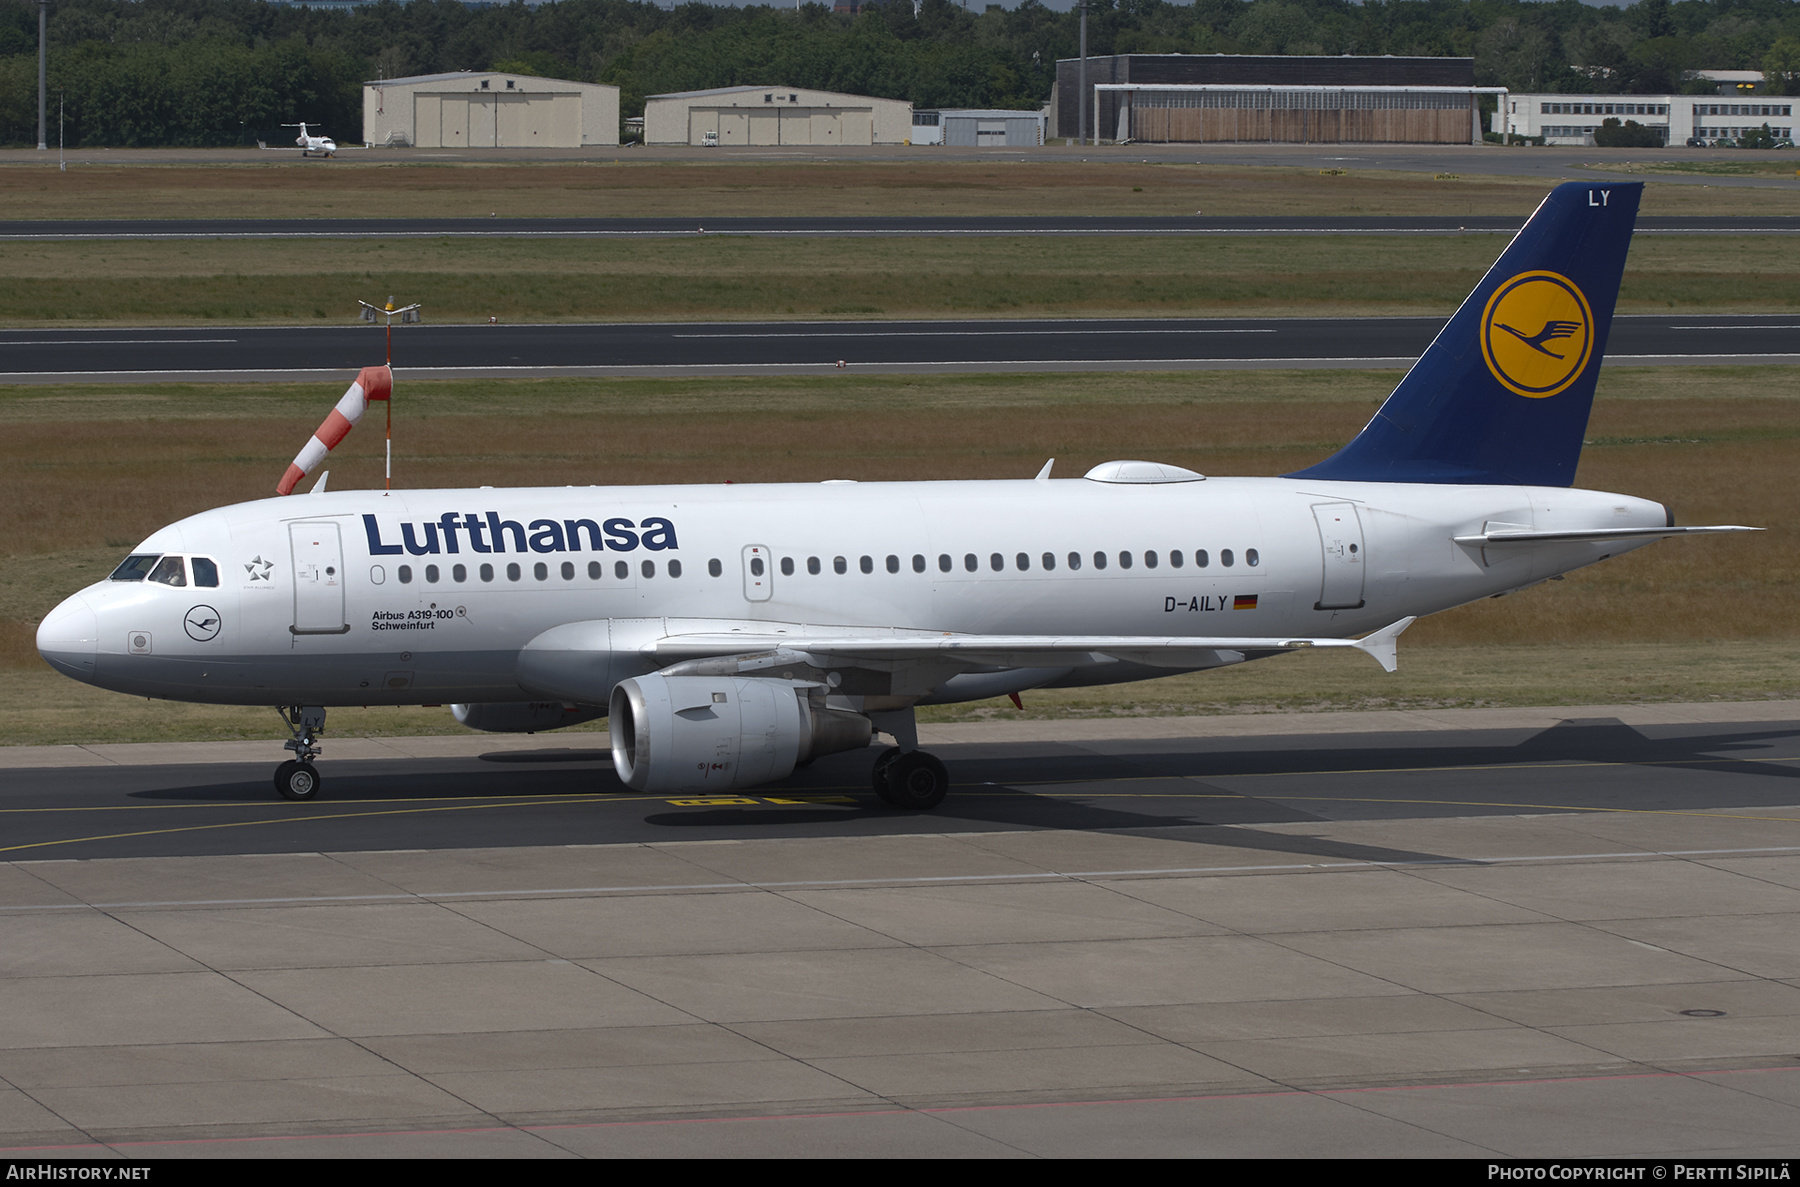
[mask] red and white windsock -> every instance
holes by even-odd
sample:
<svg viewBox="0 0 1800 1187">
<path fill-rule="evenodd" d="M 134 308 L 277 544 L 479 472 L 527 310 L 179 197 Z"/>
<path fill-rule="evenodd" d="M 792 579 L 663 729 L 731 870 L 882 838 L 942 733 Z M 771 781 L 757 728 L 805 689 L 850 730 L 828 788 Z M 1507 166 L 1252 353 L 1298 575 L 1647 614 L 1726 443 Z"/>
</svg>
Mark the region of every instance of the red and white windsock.
<svg viewBox="0 0 1800 1187">
<path fill-rule="evenodd" d="M 384 366 L 363 367 L 355 381 L 291 464 L 276 488 L 278 495 L 289 495 L 300 480 L 311 473 L 326 456 L 362 418 L 370 401 L 391 400 L 392 384 L 391 368 Z"/>
</svg>

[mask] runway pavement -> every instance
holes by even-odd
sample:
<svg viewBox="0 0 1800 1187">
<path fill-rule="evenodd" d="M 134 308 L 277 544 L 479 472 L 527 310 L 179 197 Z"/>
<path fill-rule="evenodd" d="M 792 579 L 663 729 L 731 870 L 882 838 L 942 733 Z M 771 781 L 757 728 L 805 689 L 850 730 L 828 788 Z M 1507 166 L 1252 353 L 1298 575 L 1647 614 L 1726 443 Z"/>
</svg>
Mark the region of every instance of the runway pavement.
<svg viewBox="0 0 1800 1187">
<path fill-rule="evenodd" d="M 1410 365 L 1443 327 L 1444 318 L 1389 318 L 1094 319 L 498 325 L 494 326 L 408 326 L 396 330 L 396 369 L 411 378 L 820 374 L 852 369 L 876 374 L 971 371 L 1166 370 L 1262 367 L 1392 367 Z M 381 356 L 381 329 L 358 325 L 335 327 L 252 327 L 0 331 L 0 382 L 33 383 L 107 380 L 213 382 L 306 380 L 350 372 Z M 1616 317 L 1608 347 L 1608 362 L 1645 364 L 1800 363 L 1800 319 L 1792 315 L 1674 315 Z"/>
<path fill-rule="evenodd" d="M 0 927 L 0 1152 L 8 1156 L 729 1155 L 1003 1156 L 1154 1155 L 1792 1157 L 1800 1130 L 1800 702 L 937 726 L 922 731 L 960 785 L 942 811 L 920 816 L 884 809 L 864 788 L 868 755 L 833 756 L 786 783 L 731 797 L 621 795 L 596 736 L 328 741 L 324 800 L 299 806 L 272 798 L 274 744 L 0 749 Z"/>
<path fill-rule="evenodd" d="M 964 237 L 1101 236 L 1443 235 L 1516 232 L 1525 219 L 1511 216 L 1286 216 L 1166 217 L 1129 216 L 837 217 L 802 215 L 789 217 L 543 218 L 452 218 L 56 220 L 0 220 L 0 241 L 251 239 L 587 238 L 620 239 L 717 236 L 786 237 Z M 1800 235 L 1800 215 L 1759 216 L 1639 216 L 1637 235 Z"/>
<path fill-rule="evenodd" d="M 1793 153 L 1671 147 L 1648 149 L 1605 149 L 1578 146 L 1502 147 L 1490 145 L 1286 144 L 1127 144 L 1095 146 L 1061 145 L 1006 149 L 935 146 L 704 148 L 684 146 L 445 150 L 344 148 L 336 159 L 301 161 L 294 149 L 72 149 L 64 155 L 70 167 L 218 164 L 334 169 L 389 165 L 512 164 L 575 162 L 595 164 L 673 162 L 740 164 L 808 162 L 887 163 L 1075 161 L 1195 164 L 1232 167 L 1339 168 L 1352 172 L 1446 173 L 1555 180 L 1585 178 L 1653 181 L 1663 184 L 1729 188 L 1793 188 L 1792 175 L 1744 175 L 1728 171 L 1747 163 L 1788 162 Z M 49 152 L 0 150 L 0 167 L 54 168 L 59 158 Z M 1723 167 L 1720 172 L 1646 173 L 1633 167 L 1664 162 Z"/>
</svg>

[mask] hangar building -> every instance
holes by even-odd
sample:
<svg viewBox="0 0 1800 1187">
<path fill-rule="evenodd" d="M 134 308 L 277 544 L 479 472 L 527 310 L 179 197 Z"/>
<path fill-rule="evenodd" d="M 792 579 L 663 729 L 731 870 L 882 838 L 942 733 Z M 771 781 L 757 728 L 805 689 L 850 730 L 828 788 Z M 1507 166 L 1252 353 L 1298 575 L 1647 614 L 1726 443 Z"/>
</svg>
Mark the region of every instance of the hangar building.
<svg viewBox="0 0 1800 1187">
<path fill-rule="evenodd" d="M 899 145 L 911 134 L 911 106 L 908 102 L 791 87 L 741 86 L 649 96 L 645 105 L 644 132 L 646 145 L 740 146 L 753 145 Z"/>
<path fill-rule="evenodd" d="M 939 109 L 935 110 L 914 110 L 912 116 L 911 143 L 915 145 L 939 144 L 964 147 L 1035 147 L 1045 144 L 1046 115 L 1038 111 L 969 109 Z"/>
<path fill-rule="evenodd" d="M 458 72 L 364 82 L 363 141 L 373 147 L 406 146 L 426 148 L 554 147 L 613 146 L 619 145 L 619 91 L 618 87 L 494 72 Z"/>
<path fill-rule="evenodd" d="M 1085 112 L 1088 136 L 1107 140 L 1159 142 L 1414 143 L 1480 143 L 1479 95 L 1504 90 L 1474 86 L 1473 58 L 1136 54 L 1086 58 Z M 1070 138 L 1078 135 L 1081 59 L 1059 59 L 1053 135 Z"/>
</svg>

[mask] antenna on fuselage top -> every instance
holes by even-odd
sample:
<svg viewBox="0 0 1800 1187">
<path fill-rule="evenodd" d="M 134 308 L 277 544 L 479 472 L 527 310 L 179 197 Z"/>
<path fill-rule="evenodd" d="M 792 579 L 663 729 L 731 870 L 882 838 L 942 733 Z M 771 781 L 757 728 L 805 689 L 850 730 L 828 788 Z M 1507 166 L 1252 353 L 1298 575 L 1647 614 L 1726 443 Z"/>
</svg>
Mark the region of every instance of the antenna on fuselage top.
<svg viewBox="0 0 1800 1187">
<path fill-rule="evenodd" d="M 391 377 L 392 357 L 392 329 L 394 316 L 400 316 L 402 324 L 422 324 L 422 304 L 416 303 L 397 309 L 394 296 L 390 295 L 385 306 L 377 306 L 358 300 L 361 310 L 360 317 L 364 322 L 374 323 L 378 316 L 384 317 L 386 326 L 385 363 Z M 391 492 L 391 455 L 392 399 L 387 400 L 384 492 Z"/>
</svg>

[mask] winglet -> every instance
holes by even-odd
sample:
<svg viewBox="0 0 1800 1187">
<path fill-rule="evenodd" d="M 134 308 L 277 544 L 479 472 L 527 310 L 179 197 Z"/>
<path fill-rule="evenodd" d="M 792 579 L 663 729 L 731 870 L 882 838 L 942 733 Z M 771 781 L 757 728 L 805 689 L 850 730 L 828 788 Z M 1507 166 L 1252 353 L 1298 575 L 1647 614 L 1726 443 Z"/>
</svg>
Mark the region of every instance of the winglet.
<svg viewBox="0 0 1800 1187">
<path fill-rule="evenodd" d="M 1052 469 L 1054 465 L 1055 459 L 1051 457 L 1044 465 L 1036 476 L 1036 481 L 1048 481 L 1050 477 Z"/>
<path fill-rule="evenodd" d="M 1355 642 L 1355 646 L 1375 659 L 1388 673 L 1397 671 L 1397 638 L 1416 620 L 1416 616 L 1408 616 Z"/>
</svg>

